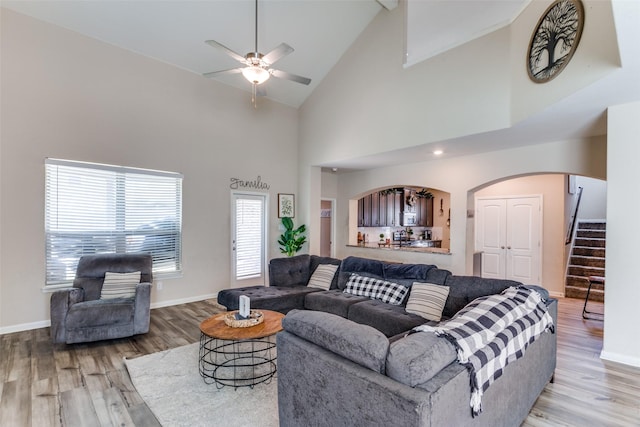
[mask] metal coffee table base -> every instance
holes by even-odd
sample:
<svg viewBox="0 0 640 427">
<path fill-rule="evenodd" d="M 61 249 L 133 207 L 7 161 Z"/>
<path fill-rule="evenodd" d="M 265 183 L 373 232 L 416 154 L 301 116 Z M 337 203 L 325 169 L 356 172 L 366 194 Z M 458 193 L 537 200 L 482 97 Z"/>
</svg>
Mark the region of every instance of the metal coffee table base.
<svg viewBox="0 0 640 427">
<path fill-rule="evenodd" d="M 276 350 L 275 335 L 257 339 L 235 340 L 225 340 L 213 338 L 201 332 L 199 356 L 199 373 L 207 384 L 215 383 L 218 389 L 225 386 L 240 387 L 252 387 L 258 384 L 270 381 L 275 375 L 277 370 L 276 363 L 277 354 Z"/>
</svg>

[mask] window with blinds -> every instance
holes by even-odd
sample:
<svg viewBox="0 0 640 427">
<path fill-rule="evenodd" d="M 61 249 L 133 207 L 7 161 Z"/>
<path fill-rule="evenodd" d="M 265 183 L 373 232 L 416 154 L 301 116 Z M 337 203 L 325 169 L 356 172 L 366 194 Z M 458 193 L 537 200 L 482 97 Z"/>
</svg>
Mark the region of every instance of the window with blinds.
<svg viewBox="0 0 640 427">
<path fill-rule="evenodd" d="M 67 285 L 73 280 L 78 260 L 82 255 L 105 253 L 136 253 L 143 252 L 152 254 L 154 275 L 161 277 L 181 272 L 182 174 L 53 159 L 46 159 L 45 203 L 46 286 Z"/>
<path fill-rule="evenodd" d="M 240 198 L 236 199 L 236 239 L 235 243 L 236 257 L 236 279 L 239 280 L 258 277 L 262 274 L 264 223 L 264 201 L 259 198 L 251 198 L 251 196 L 244 196 L 247 198 Z"/>
</svg>

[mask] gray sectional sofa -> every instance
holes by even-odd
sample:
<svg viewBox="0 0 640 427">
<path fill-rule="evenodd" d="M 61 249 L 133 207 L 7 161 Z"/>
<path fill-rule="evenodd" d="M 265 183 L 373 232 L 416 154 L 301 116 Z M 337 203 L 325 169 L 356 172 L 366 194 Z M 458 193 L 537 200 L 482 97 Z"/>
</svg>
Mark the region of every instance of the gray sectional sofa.
<svg viewBox="0 0 640 427">
<path fill-rule="evenodd" d="M 416 326 L 437 323 L 406 311 L 406 300 L 397 305 L 343 292 L 352 273 L 382 279 L 409 287 L 416 281 L 448 286 L 449 291 L 442 314 L 442 320 L 450 318 L 475 298 L 499 293 L 511 286 L 522 286 L 519 282 L 456 275 L 432 265 L 388 263 L 376 260 L 354 257 L 339 260 L 301 254 L 297 257 L 273 259 L 270 263 L 270 286 L 226 290 L 219 293 L 218 302 L 230 310 L 237 309 L 239 295 L 250 295 L 252 308 L 272 309 L 288 314 L 283 321 L 284 331 L 277 335 L 278 361 L 278 393 L 280 425 L 284 427 L 304 425 L 325 426 L 519 426 L 527 416 L 536 399 L 553 376 L 556 362 L 556 335 L 546 332 L 529 346 L 524 356 L 509 364 L 500 378 L 486 390 L 482 399 L 483 412 L 473 418 L 470 407 L 470 378 L 468 370 L 456 361 L 456 350 L 450 342 L 430 332 L 407 333 Z M 340 265 L 328 291 L 306 286 L 318 264 Z M 543 288 L 535 287 L 542 297 L 555 323 L 557 314 L 557 302 Z"/>
</svg>

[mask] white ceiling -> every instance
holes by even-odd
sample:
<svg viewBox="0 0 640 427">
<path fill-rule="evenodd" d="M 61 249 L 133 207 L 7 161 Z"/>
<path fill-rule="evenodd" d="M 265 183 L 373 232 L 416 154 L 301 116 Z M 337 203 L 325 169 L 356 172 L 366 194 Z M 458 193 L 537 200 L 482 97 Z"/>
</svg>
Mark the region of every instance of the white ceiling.
<svg viewBox="0 0 640 427">
<path fill-rule="evenodd" d="M 255 4 L 254 0 L 172 0 L 122 1 L 118 0 L 32 1 L 3 1 L 2 6 L 47 22 L 69 29 L 114 45 L 179 67 L 198 74 L 238 67 L 239 63 L 219 50 L 205 44 L 205 40 L 215 40 L 243 56 L 254 51 Z M 268 98 L 295 107 L 299 107 L 351 44 L 383 7 L 374 0 L 260 0 L 258 4 L 258 49 L 265 54 L 284 41 L 296 50 L 276 63 L 274 68 L 313 79 L 309 86 L 273 78 L 264 84 Z M 252 87 L 239 73 L 216 78 L 222 82 L 250 92 Z"/>
<path fill-rule="evenodd" d="M 13 1 L 1 0 L 2 6 L 199 74 L 236 67 L 239 63 L 203 42 L 212 38 L 242 55 L 254 50 L 254 0 L 147 0 L 131 1 L 109 0 L 42 1 L 22 0 Z M 606 132 L 606 106 L 640 100 L 640 53 L 637 42 L 640 38 L 640 9 L 638 0 L 615 0 L 632 12 L 616 15 L 616 25 L 624 68 L 562 101 L 538 115 L 508 129 L 365 158 L 354 159 L 330 166 L 345 168 L 365 168 L 404 163 L 410 158 L 423 159 L 437 145 L 447 150 L 447 156 L 460 155 L 562 139 L 602 134 Z M 393 8 L 398 0 L 259 0 L 259 51 L 266 53 L 284 41 L 296 50 L 276 63 L 275 68 L 313 79 L 309 86 L 274 78 L 264 83 L 268 98 L 295 107 L 300 106 L 363 30 L 380 13 L 385 13 L 383 6 Z M 407 49 L 405 61 L 408 66 L 485 34 L 511 22 L 531 0 L 407 0 Z M 250 92 L 252 86 L 239 74 L 216 78 L 222 82 Z"/>
<path fill-rule="evenodd" d="M 82 0 L 68 1 L 49 0 L 45 1 L 2 1 L 2 6 L 199 74 L 238 67 L 238 63 L 224 53 L 205 44 L 205 40 L 213 39 L 243 56 L 254 50 L 255 0 L 155 1 Z M 299 107 L 363 30 L 383 8 L 395 8 L 398 0 L 258 0 L 258 46 L 261 53 L 266 53 L 284 41 L 296 50 L 275 64 L 274 68 L 311 78 L 312 82 L 308 87 L 293 82 L 271 79 L 264 85 L 269 98 L 294 107 Z M 409 0 L 408 5 L 406 66 L 411 65 L 510 23 L 531 0 Z M 240 74 L 215 77 L 218 81 L 249 91 L 251 86 Z"/>
</svg>

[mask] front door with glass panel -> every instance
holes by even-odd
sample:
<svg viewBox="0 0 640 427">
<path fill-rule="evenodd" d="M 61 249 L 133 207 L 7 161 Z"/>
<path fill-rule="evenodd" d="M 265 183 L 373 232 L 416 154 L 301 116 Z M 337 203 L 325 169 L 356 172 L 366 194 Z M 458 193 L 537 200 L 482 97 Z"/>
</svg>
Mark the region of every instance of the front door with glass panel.
<svg viewBox="0 0 640 427">
<path fill-rule="evenodd" d="M 232 264 L 231 287 L 241 287 L 265 284 L 266 225 L 267 199 L 265 194 L 255 193 L 232 193 L 232 208 L 231 217 L 232 223 L 231 250 L 232 254 L 231 258 Z"/>
</svg>

